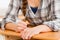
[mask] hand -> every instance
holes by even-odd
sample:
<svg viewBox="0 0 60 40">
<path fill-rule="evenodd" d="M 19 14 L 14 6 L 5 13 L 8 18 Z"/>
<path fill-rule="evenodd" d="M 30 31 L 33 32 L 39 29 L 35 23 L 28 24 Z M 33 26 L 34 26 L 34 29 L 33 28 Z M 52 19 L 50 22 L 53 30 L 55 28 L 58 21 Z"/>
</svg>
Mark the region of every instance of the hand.
<svg viewBox="0 0 60 40">
<path fill-rule="evenodd" d="M 26 22 L 22 21 L 20 21 L 17 23 L 17 27 L 18 26 L 16 30 L 19 32 L 20 30 L 20 32 L 27 28 L 27 26 Z"/>
<path fill-rule="evenodd" d="M 5 27 L 7 29 L 12 30 L 16 32 L 20 32 L 26 28 L 27 28 L 27 24 L 25 22 L 21 21 L 20 20 L 17 24 L 11 23 L 7 23 Z"/>
<path fill-rule="evenodd" d="M 39 34 L 40 33 L 40 29 L 36 27 L 34 28 L 27 28 L 23 31 L 21 33 L 21 37 L 25 40 L 30 40 L 32 36 L 36 35 L 34 34 Z"/>
</svg>

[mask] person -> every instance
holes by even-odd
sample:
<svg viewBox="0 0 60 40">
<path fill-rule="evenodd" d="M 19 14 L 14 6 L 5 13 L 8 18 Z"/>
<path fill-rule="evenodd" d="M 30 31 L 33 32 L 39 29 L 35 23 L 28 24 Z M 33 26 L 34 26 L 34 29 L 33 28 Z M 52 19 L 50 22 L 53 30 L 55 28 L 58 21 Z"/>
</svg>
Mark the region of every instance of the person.
<svg viewBox="0 0 60 40">
<path fill-rule="evenodd" d="M 28 39 L 32 39 L 30 38 L 36 34 L 40 34 L 38 33 L 42 32 L 55 31 L 53 32 L 58 31 L 60 31 L 60 0 L 27 0 L 28 3 L 26 9 L 27 9 L 26 12 L 25 16 L 26 20 L 28 20 L 30 24 L 29 25 L 34 27 L 31 27 L 33 28 L 26 26 L 29 24 L 27 24 L 23 21 L 19 21 L 17 25 L 19 26 L 17 27 L 14 23 L 10 23 L 6 24 L 7 26 L 5 28 L 7 29 L 14 30 L 18 32 L 20 32 L 22 38 L 27 40 Z M 8 26 L 10 24 L 14 25 L 16 26 Z M 16 5 L 15 5 L 16 7 L 18 6 Z M 14 10 L 13 12 L 15 12 Z"/>
</svg>

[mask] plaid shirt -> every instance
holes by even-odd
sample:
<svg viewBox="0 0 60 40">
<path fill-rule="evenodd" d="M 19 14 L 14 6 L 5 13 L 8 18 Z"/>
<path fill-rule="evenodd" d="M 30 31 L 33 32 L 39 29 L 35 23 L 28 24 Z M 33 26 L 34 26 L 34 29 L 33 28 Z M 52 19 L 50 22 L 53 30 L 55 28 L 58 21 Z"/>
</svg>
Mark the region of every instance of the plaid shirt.
<svg viewBox="0 0 60 40">
<path fill-rule="evenodd" d="M 40 7 L 39 6 L 37 12 L 34 14 L 31 9 L 30 6 L 25 7 L 28 9 L 26 10 L 26 15 L 25 16 L 27 20 L 30 22 L 30 25 L 34 25 L 37 26 L 37 25 L 46 25 L 51 28 L 53 31 L 57 31 L 60 30 L 60 0 L 41 0 L 41 3 L 40 2 L 41 6 Z M 9 20 L 6 20 L 7 23 L 8 21 L 11 22 L 12 20 L 13 22 L 16 22 L 16 21 L 13 21 L 13 17 L 8 17 L 10 15 L 10 16 L 12 16 L 10 15 L 12 13 L 14 15 L 16 13 L 17 16 L 17 10 L 19 10 L 19 0 L 17 5 L 17 1 L 15 0 L 14 3 L 12 3 L 10 5 L 11 8 L 9 10 L 13 8 L 13 10 L 11 11 L 7 12 L 10 13 L 7 17 L 5 17 L 5 19 L 9 19 Z M 15 20 L 18 20 L 18 19 L 15 19 Z M 11 21 L 9 21 L 9 20 L 11 20 Z M 16 17 L 18 17 L 16 16 Z M 11 13 L 10 13 L 11 12 Z M 10 18 L 10 19 L 9 18 Z"/>
</svg>

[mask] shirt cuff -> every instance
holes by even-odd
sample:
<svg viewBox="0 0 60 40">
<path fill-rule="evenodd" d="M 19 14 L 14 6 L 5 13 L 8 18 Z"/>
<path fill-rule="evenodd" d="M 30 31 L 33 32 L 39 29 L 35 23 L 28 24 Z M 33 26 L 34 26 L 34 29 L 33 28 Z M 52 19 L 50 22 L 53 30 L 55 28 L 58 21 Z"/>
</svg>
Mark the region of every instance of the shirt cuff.
<svg viewBox="0 0 60 40">
<path fill-rule="evenodd" d="M 44 22 L 43 24 L 48 26 L 52 31 L 59 31 L 59 27 L 56 22 L 48 21 L 50 22 Z"/>
</svg>

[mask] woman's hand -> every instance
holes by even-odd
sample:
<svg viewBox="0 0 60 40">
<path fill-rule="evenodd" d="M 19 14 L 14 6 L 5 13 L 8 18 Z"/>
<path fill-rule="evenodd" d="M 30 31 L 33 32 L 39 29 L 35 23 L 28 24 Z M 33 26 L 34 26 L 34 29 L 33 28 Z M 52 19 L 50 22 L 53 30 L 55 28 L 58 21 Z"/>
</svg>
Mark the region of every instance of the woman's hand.
<svg viewBox="0 0 60 40">
<path fill-rule="evenodd" d="M 27 25 L 24 21 L 20 21 L 16 24 L 12 23 L 7 23 L 5 27 L 7 29 L 12 30 L 16 32 L 20 32 L 24 30 L 26 27 L 27 29 Z"/>
<path fill-rule="evenodd" d="M 28 40 L 26 39 L 30 40 L 32 36 L 36 35 L 34 34 L 39 34 L 40 33 L 40 29 L 36 27 L 32 28 L 27 28 L 23 31 L 21 33 L 21 37 L 25 40 L 25 39 Z"/>
<path fill-rule="evenodd" d="M 44 25 L 40 25 L 32 28 L 28 28 L 24 29 L 25 30 L 21 32 L 21 37 L 24 39 L 32 39 L 30 38 L 36 34 L 39 34 L 41 32 L 47 32 L 52 31 L 48 26 Z"/>
<path fill-rule="evenodd" d="M 17 24 L 17 26 L 18 26 L 16 30 L 21 31 L 22 31 L 27 28 L 27 23 L 23 21 L 19 21 Z"/>
</svg>

